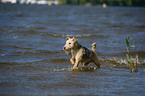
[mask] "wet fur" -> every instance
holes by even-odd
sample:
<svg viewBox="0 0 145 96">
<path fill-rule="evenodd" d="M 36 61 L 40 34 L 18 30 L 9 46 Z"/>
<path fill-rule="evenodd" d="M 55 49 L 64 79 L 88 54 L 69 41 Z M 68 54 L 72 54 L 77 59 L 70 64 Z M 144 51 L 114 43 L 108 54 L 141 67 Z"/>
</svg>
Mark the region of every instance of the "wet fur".
<svg viewBox="0 0 145 96">
<path fill-rule="evenodd" d="M 63 49 L 65 50 L 63 51 L 66 51 L 71 50 L 72 58 L 71 57 L 70 62 L 74 65 L 73 68 L 77 68 L 79 64 L 81 64 L 85 66 L 87 66 L 90 62 L 94 62 L 95 65 L 99 68 L 100 68 L 100 64 L 99 59 L 96 52 L 95 53 L 96 43 L 93 45 L 92 43 L 92 49 L 89 49 L 79 44 L 77 39 L 74 37 L 72 39 L 68 37 L 66 39 L 66 43 Z"/>
</svg>

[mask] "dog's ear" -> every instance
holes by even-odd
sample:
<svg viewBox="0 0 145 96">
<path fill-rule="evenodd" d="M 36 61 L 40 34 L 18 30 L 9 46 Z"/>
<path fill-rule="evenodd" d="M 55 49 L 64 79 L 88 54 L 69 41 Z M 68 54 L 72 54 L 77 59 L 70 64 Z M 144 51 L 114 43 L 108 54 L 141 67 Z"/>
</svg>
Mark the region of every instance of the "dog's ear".
<svg viewBox="0 0 145 96">
<path fill-rule="evenodd" d="M 72 40 L 75 42 L 79 41 L 78 40 L 78 38 L 77 40 L 74 36 Z"/>
<path fill-rule="evenodd" d="M 65 40 L 67 41 L 67 40 L 71 38 L 69 37 L 68 36 Z"/>
</svg>

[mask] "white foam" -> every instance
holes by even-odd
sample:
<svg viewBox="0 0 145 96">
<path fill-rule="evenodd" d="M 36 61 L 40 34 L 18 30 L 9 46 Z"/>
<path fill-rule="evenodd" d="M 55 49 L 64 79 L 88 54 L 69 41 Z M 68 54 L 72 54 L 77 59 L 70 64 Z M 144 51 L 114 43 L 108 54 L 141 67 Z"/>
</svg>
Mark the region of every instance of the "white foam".
<svg viewBox="0 0 145 96">
<path fill-rule="evenodd" d="M 114 62 L 118 64 L 126 64 L 127 66 L 128 62 L 126 58 L 122 58 L 114 57 L 112 58 L 102 58 L 99 60 L 109 62 Z M 145 60 L 141 61 L 140 59 L 139 64 L 144 63 L 145 63 Z M 134 61 L 135 59 L 136 58 L 131 58 L 131 61 Z"/>
</svg>

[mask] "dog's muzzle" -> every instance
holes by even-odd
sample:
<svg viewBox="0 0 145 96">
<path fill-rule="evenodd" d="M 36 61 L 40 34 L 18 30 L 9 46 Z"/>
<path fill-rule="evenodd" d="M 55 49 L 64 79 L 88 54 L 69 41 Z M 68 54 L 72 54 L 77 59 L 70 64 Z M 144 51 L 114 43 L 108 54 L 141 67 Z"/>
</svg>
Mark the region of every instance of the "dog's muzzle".
<svg viewBox="0 0 145 96">
<path fill-rule="evenodd" d="M 63 50 L 66 50 L 66 47 L 63 47 Z"/>
<path fill-rule="evenodd" d="M 70 54 L 71 49 L 70 51 L 70 49 L 66 49 L 66 47 L 63 47 L 63 51 L 64 50 L 66 54 Z"/>
</svg>

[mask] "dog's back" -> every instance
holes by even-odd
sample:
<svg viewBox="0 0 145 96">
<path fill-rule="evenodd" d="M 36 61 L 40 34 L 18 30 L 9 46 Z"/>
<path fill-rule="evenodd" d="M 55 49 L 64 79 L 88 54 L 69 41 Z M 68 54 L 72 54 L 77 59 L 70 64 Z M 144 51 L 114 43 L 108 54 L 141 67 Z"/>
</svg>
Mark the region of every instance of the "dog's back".
<svg viewBox="0 0 145 96">
<path fill-rule="evenodd" d="M 99 61 L 96 51 L 95 53 L 95 50 L 89 49 L 83 46 L 81 46 L 79 53 L 80 54 L 82 54 L 78 57 L 80 58 L 81 57 L 80 63 L 86 66 L 91 62 L 97 62 L 97 66 L 101 67 L 100 66 Z"/>
</svg>

